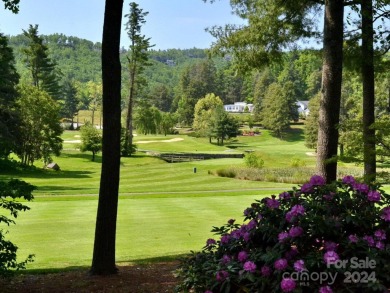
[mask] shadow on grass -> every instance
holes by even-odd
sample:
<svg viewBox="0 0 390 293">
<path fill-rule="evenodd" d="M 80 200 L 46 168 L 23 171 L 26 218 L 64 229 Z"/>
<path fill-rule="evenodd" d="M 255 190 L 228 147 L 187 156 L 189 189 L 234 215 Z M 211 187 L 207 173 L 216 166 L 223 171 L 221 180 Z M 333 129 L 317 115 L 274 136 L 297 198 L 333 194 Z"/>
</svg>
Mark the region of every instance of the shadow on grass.
<svg viewBox="0 0 390 293">
<path fill-rule="evenodd" d="M 97 188 L 79 187 L 72 187 L 61 185 L 62 186 L 56 185 L 48 185 L 46 186 L 40 186 L 36 189 L 41 193 L 42 192 L 48 193 L 49 192 L 55 191 L 56 193 L 56 194 L 52 196 L 60 196 L 63 194 L 57 194 L 59 190 L 60 191 L 67 191 L 67 195 L 69 192 L 70 191 L 75 191 L 88 190 L 95 191 L 92 193 L 96 193 Z M 80 194 L 81 197 L 84 194 Z"/>
<path fill-rule="evenodd" d="M 294 142 L 303 141 L 304 139 L 304 130 L 300 128 L 290 128 L 282 139 L 288 142 Z"/>
<path fill-rule="evenodd" d="M 102 162 L 102 158 L 101 155 L 95 155 L 95 161 L 92 161 L 92 154 L 90 153 L 83 153 L 79 152 L 81 153 L 65 153 L 61 154 L 61 157 L 66 158 L 71 158 L 82 159 L 92 163 L 100 163 Z"/>
<path fill-rule="evenodd" d="M 116 264 L 117 266 L 140 265 L 151 264 L 155 263 L 168 262 L 175 262 L 190 254 L 181 254 L 179 255 L 173 255 L 157 257 L 125 261 L 117 261 Z M 36 275 L 43 274 L 48 274 L 65 272 L 74 271 L 89 271 L 92 266 L 72 266 L 60 268 L 55 268 L 29 269 L 17 271 L 16 270 L 15 275 L 38 274 Z"/>
</svg>

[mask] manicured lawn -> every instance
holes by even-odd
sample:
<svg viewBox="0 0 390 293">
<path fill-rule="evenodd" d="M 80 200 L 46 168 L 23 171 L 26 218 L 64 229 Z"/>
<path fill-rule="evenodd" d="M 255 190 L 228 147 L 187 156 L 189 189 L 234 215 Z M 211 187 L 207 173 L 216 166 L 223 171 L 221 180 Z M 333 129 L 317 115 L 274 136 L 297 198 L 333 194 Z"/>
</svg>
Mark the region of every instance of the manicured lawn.
<svg viewBox="0 0 390 293">
<path fill-rule="evenodd" d="M 219 226 L 232 217 L 242 221 L 242 211 L 259 196 L 252 195 L 226 196 L 217 196 L 213 194 L 201 197 L 189 196 L 173 196 L 156 198 L 145 196 L 134 198 L 129 197 L 120 199 L 118 217 L 117 242 L 117 262 L 128 262 L 159 257 L 173 256 L 187 253 L 191 250 L 199 250 L 204 244 L 207 238 L 212 236 L 210 232 L 212 226 Z M 13 242 L 19 246 L 20 251 L 19 256 L 23 257 L 33 252 L 36 256 L 35 262 L 29 265 L 29 269 L 44 268 L 63 268 L 75 266 L 88 266 L 91 262 L 97 202 L 96 198 L 92 200 L 80 198 L 76 200 L 69 200 L 45 201 L 41 198 L 38 202 L 29 203 L 31 210 L 20 215 L 17 220 L 17 225 L 10 227 L 10 236 Z"/>
<path fill-rule="evenodd" d="M 138 152 L 133 158 L 121 158 L 121 174 L 117 237 L 117 262 L 128 262 L 180 255 L 202 248 L 206 239 L 212 236 L 210 232 L 213 226 L 220 226 L 232 217 L 242 221 L 242 211 L 256 199 L 290 189 L 292 185 L 270 182 L 258 182 L 218 177 L 212 174 L 215 170 L 232 166 L 244 166 L 244 159 L 223 159 L 188 162 L 171 164 L 154 157 L 149 156 L 144 152 Z M 0 178 L 20 178 L 39 187 L 34 193 L 36 199 L 30 204 L 31 210 L 19 215 L 16 226 L 9 227 L 11 240 L 20 247 L 20 258 L 26 257 L 30 253 L 36 254 L 36 260 L 28 268 L 63 268 L 77 266 L 89 266 L 91 262 L 100 174 L 101 158 L 100 153 L 95 162 L 91 162 L 91 154 L 78 152 L 76 140 L 80 139 L 77 131 L 66 131 L 63 136 L 65 141 L 63 154 L 55 160 L 62 169 L 58 172 L 40 169 L 0 171 Z M 183 135 L 171 136 L 149 136 L 139 135 L 135 137 L 135 143 L 148 141 L 150 143 L 139 143 L 138 148 L 143 151 L 160 152 L 209 152 L 214 153 L 256 151 L 260 152 L 265 162 L 265 167 L 277 167 L 290 168 L 292 159 L 297 158 L 305 162 L 306 166 L 315 166 L 315 159 L 304 145 L 302 127 L 297 126 L 282 140 L 273 137 L 266 131 L 262 131 L 261 135 L 250 137 L 240 137 L 224 146 L 209 144 L 207 139 Z M 38 161 L 36 167 L 42 167 Z M 173 139 L 177 141 L 165 142 Z"/>
</svg>

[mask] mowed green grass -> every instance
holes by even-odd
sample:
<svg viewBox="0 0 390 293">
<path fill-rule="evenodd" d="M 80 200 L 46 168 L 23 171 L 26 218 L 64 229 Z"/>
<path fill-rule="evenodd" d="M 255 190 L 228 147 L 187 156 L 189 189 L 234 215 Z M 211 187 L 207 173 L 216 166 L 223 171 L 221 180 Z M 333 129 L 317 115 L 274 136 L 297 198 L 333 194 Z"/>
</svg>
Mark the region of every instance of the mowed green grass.
<svg viewBox="0 0 390 293">
<path fill-rule="evenodd" d="M 117 259 L 118 263 L 153 259 L 154 258 L 176 256 L 187 253 L 191 250 L 201 250 L 207 238 L 212 237 L 210 231 L 213 226 L 220 226 L 232 217 L 242 222 L 242 211 L 255 200 L 290 189 L 292 185 L 269 182 L 258 182 L 219 177 L 212 175 L 212 171 L 231 166 L 244 166 L 243 159 L 223 159 L 188 162 L 171 164 L 139 151 L 133 158 L 121 158 L 120 198 L 119 203 L 117 238 Z M 90 266 L 92 255 L 95 223 L 101 164 L 101 155 L 97 156 L 96 162 L 91 162 L 91 154 L 78 152 L 76 140 L 80 140 L 79 133 L 75 131 L 66 131 L 63 136 L 65 141 L 63 154 L 55 160 L 61 168 L 59 172 L 38 169 L 20 172 L 0 172 L 0 178 L 19 178 L 37 186 L 34 202 L 28 203 L 32 210 L 20 214 L 17 220 L 17 225 L 9 227 L 9 238 L 19 246 L 21 259 L 31 253 L 36 255 L 35 262 L 27 266 L 31 269 L 57 268 L 61 269 L 77 266 Z M 185 135 L 169 136 L 135 136 L 135 143 L 146 140 L 150 143 L 138 143 L 138 148 L 152 152 L 215 152 L 220 153 L 243 152 L 247 150 L 260 151 L 267 167 L 290 167 L 292 158 L 299 158 L 309 166 L 315 166 L 315 158 L 307 154 L 313 151 L 304 147 L 302 129 L 296 126 L 283 141 L 271 136 L 266 130 L 261 135 L 252 137 L 242 137 L 224 146 L 209 144 L 207 139 L 190 137 Z"/>
<path fill-rule="evenodd" d="M 189 196 L 153 198 L 148 197 L 128 198 L 121 198 L 119 202 L 117 237 L 117 263 L 131 262 L 156 258 L 174 256 L 189 253 L 190 250 L 198 250 L 203 247 L 207 238 L 213 236 L 210 232 L 212 226 L 219 226 L 232 217 L 241 220 L 242 211 L 259 196 L 250 195 L 228 196 L 221 196 L 210 194 L 205 197 L 197 197 Z M 10 228 L 11 232 L 9 236 L 19 247 L 19 257 L 24 258 L 31 252 L 36 255 L 35 262 L 29 265 L 29 269 L 67 268 L 77 266 L 90 266 L 92 255 L 97 200 L 42 201 L 29 203 L 31 210 L 18 217 L 17 225 Z"/>
</svg>

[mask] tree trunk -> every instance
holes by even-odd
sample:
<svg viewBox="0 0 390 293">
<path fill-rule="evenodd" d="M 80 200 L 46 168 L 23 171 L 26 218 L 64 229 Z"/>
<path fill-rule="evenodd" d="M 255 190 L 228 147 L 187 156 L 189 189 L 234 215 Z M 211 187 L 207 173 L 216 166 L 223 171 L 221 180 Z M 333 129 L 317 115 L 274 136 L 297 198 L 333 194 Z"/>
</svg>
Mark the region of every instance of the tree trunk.
<svg viewBox="0 0 390 293">
<path fill-rule="evenodd" d="M 341 91 L 342 71 L 343 49 L 343 22 L 344 10 L 343 1 L 339 0 L 325 0 L 325 7 L 324 33 L 323 50 L 322 93 L 320 103 L 319 118 L 317 167 L 319 174 L 323 176 L 328 183 L 335 180 L 337 176 L 337 152 L 339 136 L 338 128 L 340 112 Z"/>
<path fill-rule="evenodd" d="M 364 155 L 364 172 L 365 180 L 368 182 L 374 181 L 376 176 L 376 162 L 375 139 L 375 129 L 371 129 L 370 127 L 375 121 L 375 93 L 374 86 L 375 88 L 374 73 L 374 60 L 373 37 L 374 32 L 373 27 L 373 13 L 372 0 L 362 0 L 361 4 L 362 18 L 362 64 L 361 68 L 362 72 L 363 94 L 363 133 Z"/>
<path fill-rule="evenodd" d="M 125 150 L 127 153 L 127 151 L 132 149 L 131 147 L 133 143 L 133 110 L 135 91 L 135 68 L 130 65 L 130 87 L 128 103 L 128 108 L 126 120 L 125 142 Z M 130 156 L 132 155 L 130 150 L 130 152 L 126 155 Z"/>
<path fill-rule="evenodd" d="M 113 274 L 117 272 L 115 261 L 116 227 L 120 168 L 120 144 L 121 122 L 121 68 L 119 56 L 121 24 L 122 16 L 123 0 L 106 0 L 103 32 L 102 49 L 102 70 L 103 92 L 103 119 L 105 123 L 103 130 L 102 161 L 102 165 L 98 205 L 92 265 L 90 272 L 95 275 Z"/>
</svg>

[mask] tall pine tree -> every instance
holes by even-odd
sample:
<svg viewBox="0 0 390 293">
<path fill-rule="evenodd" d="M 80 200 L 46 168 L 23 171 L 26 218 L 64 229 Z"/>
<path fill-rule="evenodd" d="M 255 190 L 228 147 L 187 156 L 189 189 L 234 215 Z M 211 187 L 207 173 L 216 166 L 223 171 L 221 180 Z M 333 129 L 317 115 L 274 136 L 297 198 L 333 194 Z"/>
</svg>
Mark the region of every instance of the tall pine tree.
<svg viewBox="0 0 390 293">
<path fill-rule="evenodd" d="M 29 44 L 26 48 L 22 49 L 25 56 L 25 62 L 31 74 L 32 84 L 40 90 L 46 91 L 52 98 L 57 99 L 61 98 L 61 88 L 59 84 L 59 73 L 56 68 L 56 64 L 49 57 L 48 47 L 44 43 L 43 38 L 38 35 L 38 25 L 34 26 L 30 25 L 28 30 L 23 30 L 23 34 L 29 39 Z"/>
</svg>

